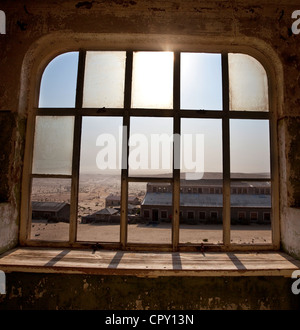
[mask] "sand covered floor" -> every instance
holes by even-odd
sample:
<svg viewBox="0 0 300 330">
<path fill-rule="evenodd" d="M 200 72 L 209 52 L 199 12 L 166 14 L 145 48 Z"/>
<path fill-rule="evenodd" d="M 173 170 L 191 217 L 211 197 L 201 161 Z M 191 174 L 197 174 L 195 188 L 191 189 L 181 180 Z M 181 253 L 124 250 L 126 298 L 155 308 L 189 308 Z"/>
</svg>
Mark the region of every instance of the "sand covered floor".
<svg viewBox="0 0 300 330">
<path fill-rule="evenodd" d="M 128 243 L 150 243 L 167 244 L 171 243 L 171 237 L 172 233 L 171 224 L 158 224 L 146 223 L 142 224 L 128 224 Z M 221 225 L 187 225 L 185 224 L 180 226 L 180 243 L 222 243 L 222 238 L 223 234 Z M 78 224 L 77 239 L 79 241 L 112 242 L 118 242 L 120 238 L 120 225 L 116 224 Z M 231 243 L 252 244 L 271 243 L 271 229 L 269 225 L 260 225 L 253 224 L 249 225 L 233 225 L 231 228 Z M 48 223 L 45 221 L 32 221 L 31 239 L 43 240 L 68 241 L 69 233 L 69 224 L 61 222 L 57 223 Z"/>
</svg>

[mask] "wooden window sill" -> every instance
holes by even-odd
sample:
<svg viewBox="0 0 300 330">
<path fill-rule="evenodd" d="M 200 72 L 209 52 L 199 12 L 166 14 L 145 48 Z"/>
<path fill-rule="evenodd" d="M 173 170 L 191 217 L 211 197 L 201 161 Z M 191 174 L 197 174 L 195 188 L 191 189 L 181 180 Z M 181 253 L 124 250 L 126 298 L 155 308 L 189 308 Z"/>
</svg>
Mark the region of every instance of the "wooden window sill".
<svg viewBox="0 0 300 330">
<path fill-rule="evenodd" d="M 280 276 L 291 277 L 292 272 L 300 269 L 300 261 L 293 258 L 285 253 L 274 251 L 252 252 L 207 252 L 203 253 L 195 252 L 135 252 L 100 250 L 48 248 L 19 247 L 9 251 L 0 256 L 0 270 L 7 272 L 57 273 L 80 274 L 117 275 L 145 277 L 174 276 Z"/>
</svg>

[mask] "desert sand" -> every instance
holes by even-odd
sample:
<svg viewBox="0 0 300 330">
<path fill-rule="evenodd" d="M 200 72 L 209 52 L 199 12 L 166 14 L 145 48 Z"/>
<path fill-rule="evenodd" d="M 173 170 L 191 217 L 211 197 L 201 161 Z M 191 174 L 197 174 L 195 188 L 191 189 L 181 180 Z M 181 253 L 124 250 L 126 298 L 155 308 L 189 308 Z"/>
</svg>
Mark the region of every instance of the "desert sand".
<svg viewBox="0 0 300 330">
<path fill-rule="evenodd" d="M 128 227 L 128 242 L 133 243 L 152 243 L 165 244 L 171 243 L 171 225 L 167 224 L 159 224 L 154 226 L 145 224 L 130 224 Z M 180 228 L 180 243 L 222 243 L 222 225 L 182 225 Z M 120 237 L 120 225 L 116 224 L 82 224 L 78 223 L 77 239 L 81 241 L 106 242 L 118 242 Z M 271 243 L 271 233 L 270 226 L 264 225 L 233 225 L 231 231 L 231 243 L 238 243 L 257 244 L 264 243 Z M 69 236 L 69 224 L 65 223 L 50 223 L 38 221 L 33 221 L 32 226 L 31 237 L 34 239 L 44 240 L 67 241 Z"/>
<path fill-rule="evenodd" d="M 83 174 L 80 178 L 78 209 L 77 239 L 80 241 L 111 242 L 118 242 L 120 238 L 120 225 L 107 223 L 95 224 L 82 224 L 81 221 L 82 216 L 88 215 L 100 210 L 105 207 L 105 199 L 109 194 L 120 195 L 120 176 Z M 37 201 L 54 201 L 70 203 L 71 182 L 67 179 L 34 179 L 32 190 L 32 200 Z M 162 244 L 171 243 L 171 224 L 162 223 L 154 225 L 148 222 L 141 224 L 128 224 L 128 242 L 135 243 L 155 243 Z M 211 225 L 205 224 L 194 225 L 182 224 L 180 227 L 180 243 L 222 243 L 222 225 Z M 231 228 L 231 241 L 234 243 L 245 243 L 249 244 L 266 243 L 271 243 L 271 228 L 267 225 L 233 225 Z M 31 228 L 31 238 L 41 240 L 68 241 L 69 235 L 69 224 L 61 222 L 57 223 L 49 223 L 44 220 L 33 220 Z M 146 188 L 146 183 L 131 183 L 129 186 L 129 194 L 137 196 L 142 199 L 145 194 Z"/>
</svg>

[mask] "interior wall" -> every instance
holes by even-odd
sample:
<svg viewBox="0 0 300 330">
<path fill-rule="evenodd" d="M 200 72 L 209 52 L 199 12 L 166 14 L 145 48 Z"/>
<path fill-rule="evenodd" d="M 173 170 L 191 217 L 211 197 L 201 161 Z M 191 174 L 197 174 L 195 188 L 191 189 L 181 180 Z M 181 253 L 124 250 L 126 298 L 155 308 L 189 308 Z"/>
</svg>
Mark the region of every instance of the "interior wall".
<svg viewBox="0 0 300 330">
<path fill-rule="evenodd" d="M 258 277 L 254 276 L 226 277 L 173 277 L 141 278 L 126 276 L 101 276 L 97 275 L 10 273 L 7 277 L 7 294 L 0 296 L 0 310 L 7 310 L 107 310 L 126 310 L 126 314 L 131 310 L 191 310 L 266 310 L 299 310 L 300 302 L 300 297 L 291 293 L 292 279 L 283 277 Z M 102 321 L 98 319 L 98 323 Z"/>
<path fill-rule="evenodd" d="M 0 144 L 7 146 L 0 151 L 1 178 L 0 223 L 0 253 L 18 244 L 20 211 L 22 188 L 22 176 L 26 131 L 26 121 L 35 103 L 42 68 L 59 50 L 96 44 L 104 43 L 114 49 L 119 48 L 125 37 L 127 47 L 132 49 L 137 40 L 146 47 L 163 49 L 188 47 L 189 43 L 198 41 L 200 48 L 213 49 L 214 42 L 219 42 L 219 47 L 225 49 L 231 48 L 246 49 L 249 44 L 255 55 L 261 58 L 264 65 L 269 69 L 273 84 L 272 91 L 276 103 L 276 120 L 278 128 L 278 151 L 281 241 L 283 249 L 300 259 L 300 138 L 300 56 L 299 52 L 300 36 L 292 33 L 291 27 L 294 21 L 291 17 L 293 11 L 300 8 L 298 1 L 260 1 L 256 0 L 242 1 L 204 1 L 192 0 L 158 1 L 136 0 L 84 1 L 80 2 L 71 0 L 39 2 L 33 0 L 15 1 L 3 0 L 0 5 L 0 9 L 6 13 L 6 35 L 0 35 L 0 107 L 1 119 L 7 115 L 7 119 L 0 120 L 0 128 L 7 140 Z M 7 124 L 11 123 L 11 129 L 7 132 Z"/>
</svg>

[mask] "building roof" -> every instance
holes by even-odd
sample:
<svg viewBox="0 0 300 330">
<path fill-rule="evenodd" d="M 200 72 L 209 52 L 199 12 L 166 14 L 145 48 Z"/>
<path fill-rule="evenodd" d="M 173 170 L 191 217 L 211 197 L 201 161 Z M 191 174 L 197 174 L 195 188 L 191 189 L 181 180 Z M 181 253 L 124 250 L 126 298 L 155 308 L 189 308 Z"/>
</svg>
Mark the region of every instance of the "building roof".
<svg viewBox="0 0 300 330">
<path fill-rule="evenodd" d="M 222 207 L 223 203 L 223 198 L 222 194 L 185 194 L 181 193 L 180 196 L 180 206 L 203 207 Z M 270 195 L 262 195 L 240 194 L 231 195 L 231 207 L 271 207 L 271 199 Z M 172 193 L 157 193 L 147 192 L 147 193 L 141 205 L 147 205 L 168 206 L 172 206 Z"/>
<path fill-rule="evenodd" d="M 119 212 L 119 211 L 113 208 L 105 208 L 100 210 L 96 212 L 95 212 L 92 214 L 82 216 L 83 219 L 95 219 L 96 215 L 113 215 Z"/>
<path fill-rule="evenodd" d="M 61 210 L 64 207 L 70 204 L 63 202 L 43 202 L 33 201 L 32 204 L 32 211 L 37 212 L 57 212 Z"/>
<path fill-rule="evenodd" d="M 119 195 L 110 195 L 106 197 L 106 200 L 113 201 L 119 201 L 121 200 L 121 196 Z M 139 199 L 135 196 L 128 196 L 128 201 L 134 201 Z"/>
<path fill-rule="evenodd" d="M 94 213 L 96 215 L 112 215 L 119 212 L 117 211 L 119 210 L 117 210 L 113 208 L 106 208 L 102 209 Z"/>
<path fill-rule="evenodd" d="M 115 201 L 120 201 L 121 198 L 120 195 L 110 195 L 106 197 L 106 200 Z"/>
<path fill-rule="evenodd" d="M 223 183 L 222 174 L 221 177 L 217 176 L 216 178 L 212 176 L 207 178 L 205 177 L 199 180 L 191 180 L 181 179 L 180 182 L 180 187 L 201 187 L 205 186 L 212 187 L 223 187 Z M 241 175 L 241 179 L 237 181 L 232 181 L 231 183 L 231 187 L 252 187 L 256 188 L 263 187 L 269 188 L 271 184 L 267 177 L 265 181 L 249 181 L 245 180 Z M 164 187 L 172 185 L 169 183 L 151 182 L 147 184 L 149 185 L 147 186 L 155 186 Z M 258 174 L 257 176 L 253 178 L 257 178 L 261 179 L 261 178 Z M 254 176 L 255 175 L 249 175 L 248 178 L 250 178 Z M 240 177 L 236 175 L 233 177 L 238 178 Z"/>
</svg>

